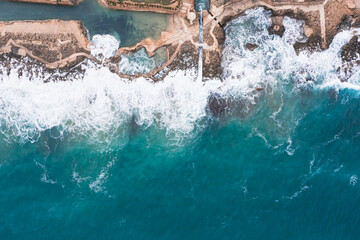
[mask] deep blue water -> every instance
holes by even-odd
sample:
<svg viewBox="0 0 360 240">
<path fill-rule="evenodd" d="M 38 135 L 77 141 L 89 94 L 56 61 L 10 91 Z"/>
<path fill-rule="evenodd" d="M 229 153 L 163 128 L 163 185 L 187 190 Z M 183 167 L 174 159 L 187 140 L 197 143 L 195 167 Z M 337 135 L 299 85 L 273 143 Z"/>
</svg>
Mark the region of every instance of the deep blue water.
<svg viewBox="0 0 360 240">
<path fill-rule="evenodd" d="M 286 18 L 285 25 L 288 29 L 283 38 L 268 35 L 269 12 L 257 9 L 234 21 L 227 28 L 223 63 L 225 80 L 223 84 L 216 80 L 200 84 L 192 74 L 173 73 L 161 83 L 153 84 L 140 79 L 128 84 L 105 70 L 99 71 L 88 70 L 88 76 L 82 81 L 52 83 L 30 82 L 26 79 L 17 79 L 17 75 L 1 76 L 0 89 L 0 190 L 0 239 L 256 239 L 360 239 L 360 186 L 358 180 L 360 173 L 360 120 L 359 75 L 354 75 L 347 84 L 337 80 L 336 66 L 342 43 L 349 39 L 351 31 L 338 35 L 329 50 L 309 57 L 296 56 L 291 44 L 302 37 L 299 22 Z M 214 91 L 220 99 L 227 99 L 225 114 L 215 118 L 206 109 L 206 102 Z M 245 42 L 255 42 L 260 46 L 253 53 L 243 46 Z M 261 92 L 254 89 L 259 86 L 265 88 Z M 305 81 L 310 76 L 312 81 Z"/>
</svg>

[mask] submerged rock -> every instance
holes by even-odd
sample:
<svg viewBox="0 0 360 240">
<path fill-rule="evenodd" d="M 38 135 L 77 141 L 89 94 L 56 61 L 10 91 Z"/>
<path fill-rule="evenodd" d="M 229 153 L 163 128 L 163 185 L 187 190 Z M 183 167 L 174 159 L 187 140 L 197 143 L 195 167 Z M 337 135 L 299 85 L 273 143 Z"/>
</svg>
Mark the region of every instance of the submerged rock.
<svg viewBox="0 0 360 240">
<path fill-rule="evenodd" d="M 228 100 L 224 97 L 217 93 L 213 94 L 211 94 L 208 99 L 207 108 L 207 112 L 213 116 L 216 117 L 222 117 L 226 114 L 229 109 L 228 104 Z"/>
<path fill-rule="evenodd" d="M 137 117 L 133 114 L 130 121 L 130 136 L 135 136 L 140 128 L 141 127 L 137 122 Z"/>
<path fill-rule="evenodd" d="M 208 97 L 206 110 L 208 115 L 220 119 L 224 119 L 230 117 L 238 117 L 242 118 L 248 115 L 251 108 L 255 104 L 246 97 L 238 96 L 236 97 L 228 95 L 222 95 L 218 93 L 213 93 Z M 256 92 L 262 92 L 263 90 L 260 86 L 258 91 L 252 93 L 256 94 Z"/>
</svg>

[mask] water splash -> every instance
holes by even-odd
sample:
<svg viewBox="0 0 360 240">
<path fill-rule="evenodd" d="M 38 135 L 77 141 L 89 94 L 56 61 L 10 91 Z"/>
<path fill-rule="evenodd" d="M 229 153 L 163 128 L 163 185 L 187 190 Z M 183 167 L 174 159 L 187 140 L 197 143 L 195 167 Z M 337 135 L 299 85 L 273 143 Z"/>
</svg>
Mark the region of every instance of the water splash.
<svg viewBox="0 0 360 240">
<path fill-rule="evenodd" d="M 337 35 L 328 50 L 320 53 L 296 55 L 292 45 L 296 41 L 303 41 L 301 22 L 288 18 L 284 18 L 285 33 L 283 37 L 269 34 L 267 30 L 271 23 L 269 11 L 260 8 L 247 11 L 245 15 L 228 24 L 226 28 L 226 40 L 223 52 L 223 82 L 212 80 L 199 84 L 199 78 L 195 69 L 189 69 L 185 71 L 173 71 L 163 81 L 156 84 L 142 78 L 131 81 L 122 79 L 105 68 L 95 65 L 82 66 L 86 76 L 80 80 L 43 83 L 44 78 L 52 78 L 47 72 L 31 77 L 24 71 L 20 77 L 18 71 L 22 65 L 16 65 L 16 60 L 11 60 L 10 67 L 1 66 L 0 83 L 0 135 L 9 141 L 33 142 L 38 140 L 41 132 L 55 128 L 59 129 L 57 137 L 69 132 L 70 136 L 88 138 L 106 142 L 110 139 L 126 139 L 129 134 L 129 124 L 134 118 L 137 125 L 145 128 L 154 125 L 166 130 L 167 132 L 190 136 L 196 134 L 196 130 L 204 127 L 208 116 L 206 110 L 209 97 L 215 95 L 232 99 L 244 99 L 242 109 L 247 109 L 249 104 L 256 104 L 256 100 L 264 92 L 268 96 L 273 96 L 275 92 L 293 94 L 304 85 L 321 89 L 326 87 L 343 86 L 360 89 L 360 84 L 355 77 L 348 83 L 341 83 L 337 76 L 336 69 L 341 62 L 339 54 L 340 49 L 353 35 L 352 31 L 345 31 Z M 114 38 L 106 36 L 109 41 L 99 41 L 103 38 L 94 36 L 93 43 L 96 48 L 92 50 L 110 57 L 120 43 Z M 280 129 L 291 128 L 302 115 L 293 118 L 294 124 L 281 118 L 278 112 L 275 119 Z M 243 47 L 247 42 L 256 43 L 259 47 L 252 52 Z M 282 104 L 281 99 L 274 111 L 285 111 L 279 108 Z M 307 77 L 312 79 L 311 84 L 306 81 Z M 285 136 L 284 144 L 288 141 L 289 136 Z M 260 87 L 264 91 L 256 91 Z M 32 69 L 38 72 L 42 69 Z"/>
<path fill-rule="evenodd" d="M 115 38 L 114 36 L 110 35 L 94 35 L 91 41 L 93 45 L 94 46 L 90 46 L 92 56 L 93 55 L 99 57 L 102 55 L 102 57 L 109 58 L 113 56 L 119 47 L 120 45 L 120 41 Z"/>
<path fill-rule="evenodd" d="M 147 54 L 144 48 L 143 48 L 138 51 L 134 53 L 130 54 L 122 55 L 119 64 L 119 71 L 122 73 L 130 75 L 134 75 L 138 73 L 147 73 L 154 69 L 154 68 L 159 67 L 166 61 L 167 57 L 166 49 L 164 48 L 157 49 L 154 56 L 150 57 Z"/>
</svg>

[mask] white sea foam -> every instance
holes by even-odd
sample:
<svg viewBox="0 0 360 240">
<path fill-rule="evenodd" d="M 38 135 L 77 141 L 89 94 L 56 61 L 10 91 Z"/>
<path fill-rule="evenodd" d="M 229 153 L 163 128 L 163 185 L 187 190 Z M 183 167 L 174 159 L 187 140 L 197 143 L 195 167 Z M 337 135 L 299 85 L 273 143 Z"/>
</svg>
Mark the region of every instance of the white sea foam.
<svg viewBox="0 0 360 240">
<path fill-rule="evenodd" d="M 132 54 L 127 55 L 123 55 L 119 63 L 119 71 L 122 73 L 130 75 L 134 75 L 137 73 L 145 73 L 149 72 L 156 67 L 156 63 L 154 59 L 148 57 L 148 56 L 145 51 L 145 49 L 140 49 L 140 50 Z"/>
<path fill-rule="evenodd" d="M 120 41 L 115 38 L 114 36 L 106 34 L 107 35 L 96 35 L 92 38 L 91 42 L 94 46 L 90 46 L 92 55 L 97 56 L 101 54 L 106 58 L 112 57 L 118 49 L 120 45 Z"/>
<path fill-rule="evenodd" d="M 76 183 L 79 187 L 82 182 L 83 182 L 91 179 L 92 178 L 88 176 L 86 177 L 81 177 L 79 173 L 75 171 L 73 171 L 72 176 L 72 181 L 75 182 L 76 182 Z"/>
<path fill-rule="evenodd" d="M 99 175 L 98 175 L 96 179 L 89 184 L 89 188 L 93 191 L 97 193 L 97 192 L 101 192 L 108 193 L 103 185 L 107 180 L 108 179 L 109 171 L 114 164 L 115 164 L 115 160 L 111 160 L 113 161 L 109 161 L 106 166 L 102 169 Z"/>
<path fill-rule="evenodd" d="M 285 29 L 282 39 L 278 36 L 270 36 L 267 31 L 270 24 L 269 12 L 261 8 L 247 11 L 245 16 L 234 20 L 227 28 L 227 38 L 225 44 L 223 62 L 225 78 L 232 79 L 238 79 L 242 89 L 255 88 L 259 86 L 271 86 L 267 89 L 279 88 L 279 84 L 285 84 L 290 80 L 298 83 L 314 84 L 315 87 L 320 89 L 327 88 L 348 88 L 356 90 L 360 90 L 360 72 L 355 73 L 347 82 L 341 82 L 337 70 L 342 64 L 340 53 L 341 49 L 355 34 L 359 34 L 360 29 L 354 29 L 343 31 L 336 35 L 328 50 L 311 54 L 304 52 L 297 55 L 293 47 L 294 42 L 304 42 L 306 39 L 302 28 L 303 22 L 285 16 L 283 22 Z M 252 52 L 245 48 L 246 43 L 255 43 L 260 46 Z M 295 87 L 301 85 L 295 83 Z M 308 83 L 307 79 L 312 81 Z"/>
<path fill-rule="evenodd" d="M 338 85 L 359 88 L 359 83 L 355 76 L 347 83 L 341 83 L 337 76 L 336 69 L 341 63 L 339 52 L 341 48 L 354 34 L 350 31 L 345 31 L 337 35 L 328 50 L 320 53 L 296 55 L 292 45 L 296 41 L 303 41 L 303 34 L 301 28 L 302 22 L 284 17 L 285 32 L 283 37 L 269 34 L 267 28 L 271 25 L 270 12 L 259 8 L 247 11 L 246 15 L 235 20 L 226 28 L 227 36 L 223 53 L 223 82 L 214 79 L 204 83 L 196 82 L 196 70 L 172 71 L 162 82 L 157 83 L 141 78 L 131 81 L 119 77 L 101 66 L 91 65 L 84 67 L 85 75 L 82 80 L 43 83 L 44 79 L 52 79 L 49 74 L 35 74 L 31 76 L 25 72 L 19 77 L 16 66 L 8 73 L 4 70 L 0 77 L 0 125 L 0 132 L 3 136 L 21 141 L 37 141 L 42 131 L 57 128 L 55 136 L 60 137 L 65 131 L 71 135 L 95 138 L 99 141 L 107 141 L 111 139 L 125 139 L 129 133 L 128 124 L 134 118 L 137 124 L 145 128 L 154 124 L 170 133 L 190 134 L 206 116 L 207 98 L 213 93 L 229 97 L 241 97 L 253 104 L 259 92 L 254 89 L 260 87 L 264 88 L 264 92 L 271 95 L 274 91 L 281 92 L 286 84 L 292 83 L 296 87 L 307 77 L 311 77 L 313 83 L 320 88 Z M 113 56 L 120 42 L 110 35 L 95 35 L 92 40 L 94 46 L 92 53 L 96 55 L 101 53 L 106 57 Z M 281 129 L 282 123 L 278 122 L 278 115 L 282 110 L 282 102 L 273 115 Z M 260 46 L 253 51 L 249 51 L 244 45 L 249 42 Z M 267 143 L 260 133 L 254 133 Z M 131 63 L 123 62 L 124 67 Z"/>
<path fill-rule="evenodd" d="M 291 138 L 288 138 L 287 143 L 288 143 L 288 147 L 287 145 L 285 152 L 286 150 L 286 153 L 290 156 L 294 155 L 296 149 L 294 149 L 292 145 L 293 143 Z"/>
<path fill-rule="evenodd" d="M 283 20 L 283 25 L 285 29 L 285 31 L 283 35 L 283 41 L 290 45 L 294 45 L 297 42 L 306 42 L 306 36 L 304 35 L 304 31 L 302 27 L 303 23 L 303 21 L 298 21 L 300 20 L 293 19 L 287 16 L 285 16 Z"/>
<path fill-rule="evenodd" d="M 264 13 L 263 9 L 254 9 L 256 10 L 246 11 L 247 15 L 243 18 L 239 18 L 234 21 L 226 28 L 227 34 L 223 56 L 222 66 L 224 67 L 224 78 L 227 80 L 229 88 L 236 87 L 238 91 L 245 93 L 252 89 L 266 85 L 268 83 L 273 83 L 277 80 L 271 75 L 266 73 L 269 66 L 273 62 L 274 54 L 273 56 L 274 49 L 270 49 L 269 46 L 272 48 L 271 44 L 263 44 L 270 39 L 267 32 L 267 28 L 270 24 L 269 16 Z M 252 52 L 246 49 L 245 44 L 248 43 L 254 43 L 260 46 Z"/>
<path fill-rule="evenodd" d="M 266 138 L 263 133 L 259 132 L 259 130 L 255 128 L 253 128 L 251 132 L 248 136 L 249 137 L 253 137 L 255 136 L 261 138 L 264 142 L 267 148 L 274 149 L 274 150 L 277 149 L 283 145 L 282 143 L 274 146 L 275 145 L 270 144 L 269 142 Z"/>
<path fill-rule="evenodd" d="M 186 134 L 191 132 L 199 120 L 206 115 L 207 98 L 210 92 L 218 88 L 222 84 L 217 81 L 209 81 L 204 85 L 192 81 L 196 77 L 195 71 L 181 72 L 174 72 L 162 82 L 155 84 L 145 79 L 137 79 L 131 82 L 120 78 L 105 68 L 91 68 L 87 69 L 83 80 L 62 82 L 55 82 L 43 83 L 41 78 L 30 81 L 25 77 L 18 77 L 17 73 L 12 73 L 0 82 L 0 108 L 1 130 L 4 135 L 14 137 L 21 141 L 36 141 L 41 131 L 61 126 L 59 134 L 65 131 L 77 135 L 94 136 L 101 141 L 101 135 L 105 140 L 111 137 L 118 137 L 119 139 L 128 133 L 127 125 L 134 115 L 138 125 L 145 127 L 155 124 L 169 131 L 175 131 Z"/>
<path fill-rule="evenodd" d="M 41 164 L 42 163 L 35 161 L 37 160 L 34 160 L 36 165 L 40 167 L 43 171 L 43 175 L 42 173 L 41 178 L 40 180 L 45 183 L 55 184 L 58 182 L 55 180 L 53 180 L 49 177 L 48 170 L 45 165 Z"/>
<path fill-rule="evenodd" d="M 304 185 L 300 187 L 302 188 L 293 194 L 294 195 L 288 196 L 286 196 L 283 198 L 291 200 L 298 197 L 305 191 L 309 189 L 310 189 L 310 187 L 306 185 Z"/>
<path fill-rule="evenodd" d="M 357 175 L 353 175 L 350 177 L 349 184 L 349 185 L 354 186 L 357 184 L 358 179 Z"/>
</svg>

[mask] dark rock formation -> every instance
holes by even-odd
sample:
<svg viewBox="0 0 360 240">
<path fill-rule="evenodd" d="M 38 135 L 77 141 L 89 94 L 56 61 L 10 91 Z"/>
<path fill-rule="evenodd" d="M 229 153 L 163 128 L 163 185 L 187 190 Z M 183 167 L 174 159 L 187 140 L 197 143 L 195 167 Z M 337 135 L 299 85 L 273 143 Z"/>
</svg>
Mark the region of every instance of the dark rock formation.
<svg viewBox="0 0 360 240">
<path fill-rule="evenodd" d="M 246 45 L 245 45 L 248 50 L 253 51 L 259 46 L 256 44 L 250 43 L 246 43 Z"/>
<path fill-rule="evenodd" d="M 184 70 L 192 68 L 196 66 L 197 66 L 198 60 L 198 48 L 195 47 L 191 42 L 192 41 L 186 41 L 181 45 L 180 50 L 180 55 L 173 60 L 175 61 L 172 62 L 170 67 L 176 69 Z M 175 47 L 170 47 L 168 49 L 170 57 L 175 51 Z"/>
<path fill-rule="evenodd" d="M 343 61 L 348 62 L 355 60 L 357 60 L 360 53 L 360 49 L 359 36 L 355 36 L 351 38 L 351 39 L 342 49 L 341 53 L 341 57 Z"/>
<path fill-rule="evenodd" d="M 27 57 L 25 58 L 16 54 L 10 53 L 0 55 L 1 68 L 0 69 L 0 81 L 1 79 L 1 75 L 9 75 L 12 68 L 18 68 L 17 76 L 21 77 L 25 73 L 28 77 L 30 81 L 36 78 L 42 79 L 45 83 L 49 82 L 66 81 L 72 81 L 76 79 L 82 79 L 85 73 L 85 69 L 81 67 L 88 64 L 92 61 L 90 60 L 83 61 L 81 64 L 76 65 L 72 63 L 62 68 L 55 69 L 51 69 L 47 68 L 44 64 L 39 61 Z"/>
<path fill-rule="evenodd" d="M 359 55 L 360 53 L 360 49 L 359 36 L 354 36 L 342 49 L 341 53 L 342 65 L 337 69 L 338 75 L 341 81 L 346 81 L 358 70 L 360 63 Z"/>
<path fill-rule="evenodd" d="M 282 22 L 283 22 L 283 16 L 276 16 L 272 17 L 272 24 L 269 28 L 268 30 L 270 35 L 274 34 L 279 35 L 281 37 L 282 37 L 284 32 L 285 32 L 285 29 Z"/>
<path fill-rule="evenodd" d="M 220 77 L 222 73 L 221 60 L 221 56 L 220 52 L 216 51 L 204 51 L 203 70 L 203 76 L 209 78 Z"/>
<path fill-rule="evenodd" d="M 321 36 L 319 35 L 313 35 L 309 37 L 306 42 L 296 42 L 293 47 L 298 55 L 300 52 L 307 51 L 310 53 L 316 52 L 317 51 L 321 51 Z"/>
<path fill-rule="evenodd" d="M 207 112 L 212 116 L 217 118 L 225 116 L 225 115 L 229 110 L 228 103 L 228 99 L 224 97 L 217 93 L 216 93 L 209 95 L 207 106 Z"/>
</svg>

